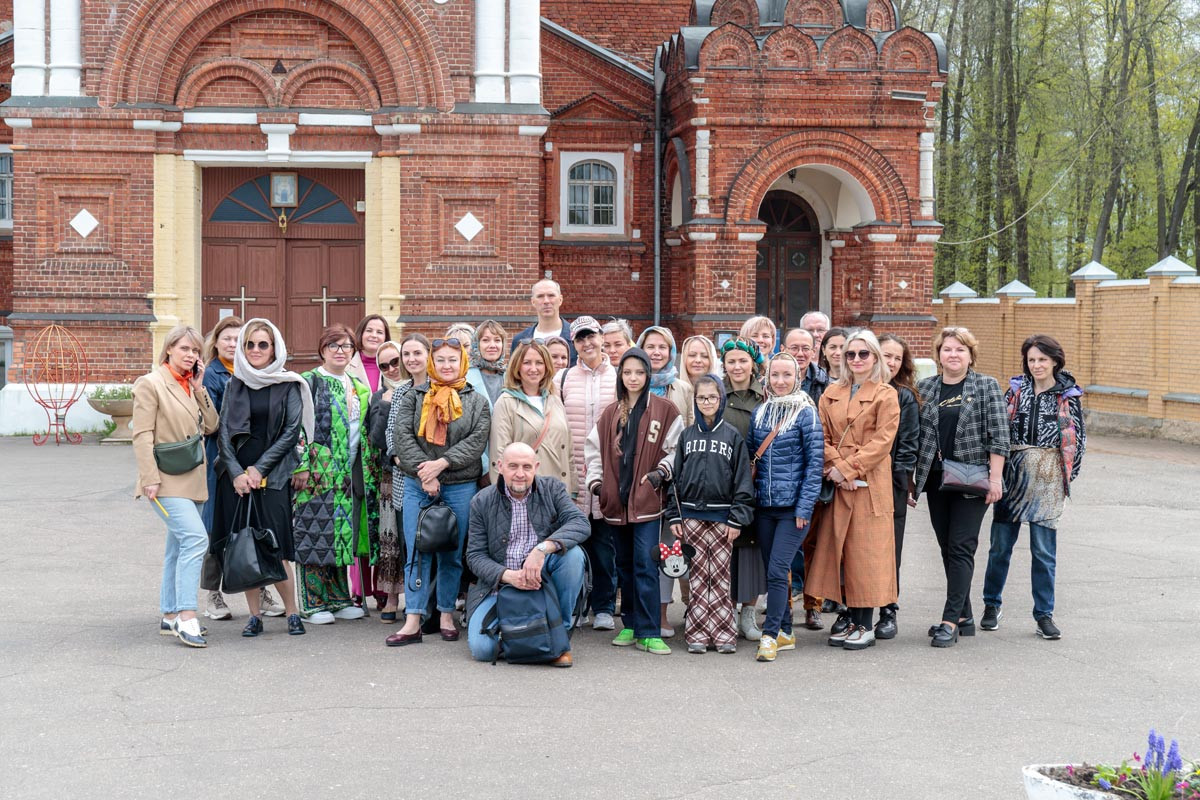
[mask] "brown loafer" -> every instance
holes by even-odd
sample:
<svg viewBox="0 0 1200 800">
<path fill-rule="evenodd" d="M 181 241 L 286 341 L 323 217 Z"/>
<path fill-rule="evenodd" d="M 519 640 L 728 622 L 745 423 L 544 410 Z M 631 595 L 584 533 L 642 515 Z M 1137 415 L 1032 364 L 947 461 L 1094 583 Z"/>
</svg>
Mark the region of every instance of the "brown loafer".
<svg viewBox="0 0 1200 800">
<path fill-rule="evenodd" d="M 815 609 L 808 609 L 805 613 L 805 619 L 804 628 L 811 630 L 821 630 L 823 626 L 821 619 L 820 612 Z"/>
<path fill-rule="evenodd" d="M 440 628 L 440 633 L 442 640 L 450 642 L 458 641 L 460 637 L 459 631 L 455 628 L 445 629 L 447 628 Z"/>
<path fill-rule="evenodd" d="M 398 633 L 388 636 L 385 641 L 387 646 L 392 647 L 404 646 L 415 643 L 421 643 L 423 634 L 419 631 L 413 634 L 404 634 Z"/>
<path fill-rule="evenodd" d="M 561 668 L 570 668 L 573 664 L 573 659 L 570 651 L 567 651 L 550 663 L 551 666 Z"/>
</svg>

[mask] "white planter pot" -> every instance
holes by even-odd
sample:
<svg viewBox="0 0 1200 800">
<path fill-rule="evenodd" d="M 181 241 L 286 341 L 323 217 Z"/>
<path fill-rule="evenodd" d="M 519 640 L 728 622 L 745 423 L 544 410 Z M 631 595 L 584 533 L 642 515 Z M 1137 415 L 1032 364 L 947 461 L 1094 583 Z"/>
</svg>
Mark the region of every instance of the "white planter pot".
<svg viewBox="0 0 1200 800">
<path fill-rule="evenodd" d="M 1060 782 L 1042 774 L 1041 770 L 1056 767 L 1062 767 L 1066 765 L 1030 765 L 1022 768 L 1027 800 L 1118 800 L 1116 795 L 1097 789 L 1083 788 Z"/>
</svg>

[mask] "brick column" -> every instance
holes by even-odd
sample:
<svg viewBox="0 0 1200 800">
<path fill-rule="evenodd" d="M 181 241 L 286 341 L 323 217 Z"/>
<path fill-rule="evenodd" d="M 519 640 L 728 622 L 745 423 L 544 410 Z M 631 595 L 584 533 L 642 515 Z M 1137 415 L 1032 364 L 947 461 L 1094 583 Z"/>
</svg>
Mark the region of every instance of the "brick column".
<svg viewBox="0 0 1200 800">
<path fill-rule="evenodd" d="M 1074 284 L 1076 305 L 1074 322 L 1077 347 L 1081 352 L 1069 355 L 1072 371 L 1081 387 L 1094 383 L 1095 365 L 1098 349 L 1097 332 L 1095 321 L 1096 289 L 1098 282 L 1118 278 L 1117 274 L 1098 262 L 1092 261 L 1069 276 Z"/>
<path fill-rule="evenodd" d="M 1193 277 L 1197 271 L 1173 256 L 1168 256 L 1145 271 L 1150 283 L 1152 361 L 1148 388 L 1147 417 L 1164 420 L 1163 395 L 1169 392 L 1169 342 L 1172 331 L 1169 294 L 1175 279 L 1181 277 Z"/>
<path fill-rule="evenodd" d="M 1016 279 L 997 291 L 996 295 L 1000 300 L 1000 319 L 999 323 L 1000 335 L 999 348 L 1001 375 L 1016 375 L 1022 372 L 1020 353 L 1020 347 L 1023 341 L 1017 341 L 1016 306 L 1018 300 L 1025 297 L 1036 297 L 1036 291 Z"/>
</svg>

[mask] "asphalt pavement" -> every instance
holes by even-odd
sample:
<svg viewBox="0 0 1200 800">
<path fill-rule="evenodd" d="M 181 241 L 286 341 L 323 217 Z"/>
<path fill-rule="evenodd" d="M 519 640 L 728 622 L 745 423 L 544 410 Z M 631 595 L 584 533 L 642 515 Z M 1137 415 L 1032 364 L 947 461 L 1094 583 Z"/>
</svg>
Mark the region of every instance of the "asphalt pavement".
<svg viewBox="0 0 1200 800">
<path fill-rule="evenodd" d="M 530 798 L 1021 798 L 1021 765 L 1121 759 L 1143 748 L 1148 728 L 1180 740 L 1185 757 L 1200 758 L 1200 639 L 1195 622 L 1200 603 L 1199 448 L 1156 441 L 1093 437 L 1060 528 L 1056 619 L 1065 636 L 1053 643 L 1035 637 L 1029 588 L 1029 553 L 1023 537 L 1014 556 L 1002 628 L 940 651 L 930 647 L 925 629 L 940 616 L 945 581 L 924 503 L 910 513 L 902 571 L 900 637 L 859 653 L 827 647 L 825 634 L 799 630 L 797 648 L 770 664 L 755 663 L 753 644 L 742 642 L 736 655 L 688 655 L 678 636 L 666 658 L 608 645 L 612 635 L 583 629 L 575 638 L 573 669 L 473 663 L 464 642 L 385 648 L 389 627 L 372 618 L 310 628 L 304 637 L 288 637 L 283 619 L 267 619 L 265 636 L 242 639 L 246 604 L 236 597 L 232 622 L 210 622 L 209 648 L 194 651 L 156 632 L 164 528 L 143 501 L 133 501 L 134 460 L 128 447 L 34 445 L 26 438 L 0 438 L 0 675 L 0 798 L 247 798 L 261 797 Z M 987 520 L 972 595 L 979 612 L 987 546 Z"/>
</svg>

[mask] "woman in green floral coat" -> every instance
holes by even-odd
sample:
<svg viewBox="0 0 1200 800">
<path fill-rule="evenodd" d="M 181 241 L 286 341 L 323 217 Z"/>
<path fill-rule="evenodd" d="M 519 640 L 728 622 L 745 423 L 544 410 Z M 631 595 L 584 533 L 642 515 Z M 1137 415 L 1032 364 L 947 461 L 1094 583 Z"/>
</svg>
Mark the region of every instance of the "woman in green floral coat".
<svg viewBox="0 0 1200 800">
<path fill-rule="evenodd" d="M 312 389 L 316 428 L 311 442 L 303 443 L 304 451 L 292 482 L 297 493 L 294 530 L 298 571 L 298 588 L 301 614 L 312 624 L 328 624 L 338 619 L 358 619 L 367 615 L 364 609 L 353 604 L 347 578 L 347 568 L 359 557 L 368 557 L 373 565 L 378 557 L 378 513 L 379 459 L 366 434 L 370 393 L 368 386 L 345 372 L 355 352 L 353 333 L 341 323 L 325 327 L 317 349 L 323 365 L 302 374 Z"/>
</svg>

